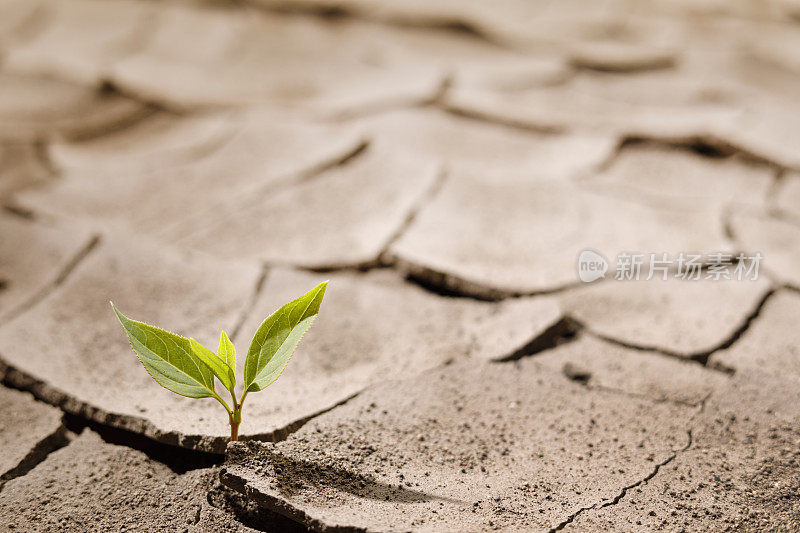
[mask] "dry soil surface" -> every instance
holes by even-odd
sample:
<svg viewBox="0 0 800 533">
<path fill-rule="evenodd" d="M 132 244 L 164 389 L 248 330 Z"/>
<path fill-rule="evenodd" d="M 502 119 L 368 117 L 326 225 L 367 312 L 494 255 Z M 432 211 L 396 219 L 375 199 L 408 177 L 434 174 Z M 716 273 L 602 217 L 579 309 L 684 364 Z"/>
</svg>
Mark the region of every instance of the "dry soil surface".
<svg viewBox="0 0 800 533">
<path fill-rule="evenodd" d="M 793 0 L 664 1 L 444 0 L 247 0 L 236 2 L 117 0 L 0 0 L 0 531 L 731 531 L 800 531 L 800 337 L 796 326 L 800 311 L 800 6 Z M 322 311 L 280 381 L 247 399 L 239 443 L 227 445 L 227 415 L 214 401 L 182 398 L 158 386 L 142 369 L 109 307 L 213 346 L 224 328 L 244 355 L 251 335 L 270 311 L 325 279 L 331 280 Z M 592 283 L 578 276 L 579 256 L 608 270 Z M 739 255 L 759 258 L 757 271 L 740 269 Z"/>
</svg>

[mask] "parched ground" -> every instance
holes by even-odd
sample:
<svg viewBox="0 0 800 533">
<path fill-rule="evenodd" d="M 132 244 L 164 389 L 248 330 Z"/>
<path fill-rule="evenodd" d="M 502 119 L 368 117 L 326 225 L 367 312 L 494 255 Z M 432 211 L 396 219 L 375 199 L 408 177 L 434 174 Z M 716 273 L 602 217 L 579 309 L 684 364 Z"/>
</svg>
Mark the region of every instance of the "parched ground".
<svg viewBox="0 0 800 533">
<path fill-rule="evenodd" d="M 117 0 L 0 0 L 0 465 L 0 531 L 788 531 L 800 531 L 800 30 L 800 4 L 792 0 L 600 0 L 588 3 L 571 0 L 247 0 L 238 2 Z M 109 307 L 211 345 L 224 328 L 243 354 L 257 325 L 270 311 L 325 279 L 331 280 L 320 317 L 275 385 L 248 398 L 239 443 L 227 445 L 227 418 L 214 401 L 185 399 L 160 388 L 142 369 Z M 679 279 L 674 264 L 664 280 L 616 281 L 614 259 L 622 252 L 704 254 L 700 280 Z M 713 280 L 711 254 L 762 254 L 758 280 Z M 581 283 L 575 262 L 586 249 L 612 261 L 604 280 Z"/>
</svg>

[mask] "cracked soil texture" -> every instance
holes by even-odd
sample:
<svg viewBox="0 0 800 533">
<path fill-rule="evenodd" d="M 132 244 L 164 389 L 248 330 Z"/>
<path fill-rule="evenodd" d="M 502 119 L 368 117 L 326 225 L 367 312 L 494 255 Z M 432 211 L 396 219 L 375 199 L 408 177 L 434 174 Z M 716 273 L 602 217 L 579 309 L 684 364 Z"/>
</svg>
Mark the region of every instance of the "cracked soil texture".
<svg viewBox="0 0 800 533">
<path fill-rule="evenodd" d="M 241 531 L 800 531 L 800 335 L 800 104 L 800 8 L 794 0 L 606 0 L 598 3 L 575 0 L 246 0 L 235 2 L 116 0 L 0 0 L 0 531 Z M 216 402 L 179 397 L 158 386 L 142 369 L 108 305 L 110 299 L 127 315 L 215 346 L 221 328 L 232 336 L 243 364 L 249 338 L 268 313 L 327 278 L 330 283 L 321 313 L 281 378 L 245 404 L 240 443 L 227 444 L 228 420 Z M 761 257 L 756 280 L 737 279 L 737 255 Z M 641 279 L 624 281 L 625 254 L 642 254 Z M 584 283 L 577 260 L 589 251 L 588 267 L 604 278 Z M 672 264 L 648 270 L 648 260 L 666 253 Z M 688 274 L 682 256 L 698 255 Z"/>
</svg>

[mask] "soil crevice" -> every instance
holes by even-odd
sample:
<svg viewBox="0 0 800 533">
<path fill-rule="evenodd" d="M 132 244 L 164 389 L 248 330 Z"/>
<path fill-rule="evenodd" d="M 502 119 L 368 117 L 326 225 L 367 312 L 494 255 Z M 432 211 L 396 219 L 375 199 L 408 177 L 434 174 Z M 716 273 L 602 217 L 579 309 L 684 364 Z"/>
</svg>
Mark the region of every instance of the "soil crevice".
<svg viewBox="0 0 800 533">
<path fill-rule="evenodd" d="M 429 30 L 465 36 L 488 45 L 504 49 L 509 48 L 475 24 L 456 15 L 450 15 L 446 17 L 411 17 L 396 13 L 382 15 L 378 14 L 373 15 L 368 11 L 352 6 L 340 5 L 336 6 L 323 3 L 304 3 L 279 1 L 261 2 L 254 2 L 250 0 L 248 4 L 271 13 L 278 14 L 301 15 L 325 20 L 350 19 L 361 20 L 392 27 Z"/>
<path fill-rule="evenodd" d="M 538 334 L 526 344 L 515 351 L 505 356 L 493 360 L 493 362 L 502 363 L 517 361 L 525 357 L 531 357 L 545 351 L 550 350 L 567 343 L 576 341 L 579 337 L 580 331 L 580 326 L 570 318 L 565 316 Z"/>
<path fill-rule="evenodd" d="M 101 240 L 100 234 L 96 234 L 89 238 L 87 243 L 76 252 L 59 270 L 54 279 L 26 300 L 0 317 L 0 327 L 36 305 L 66 281 L 72 273 L 97 247 Z"/>
<path fill-rule="evenodd" d="M 408 229 L 414 222 L 419 213 L 434 199 L 441 190 L 448 178 L 448 173 L 446 169 L 440 169 L 439 173 L 429 186 L 425 189 L 411 207 L 408 212 L 405 219 L 388 239 L 381 249 L 378 255 L 378 262 L 382 264 L 392 265 L 392 261 L 389 256 L 391 247 Z"/>
<path fill-rule="evenodd" d="M 732 332 L 729 336 L 710 349 L 689 354 L 678 353 L 658 346 L 632 343 L 596 332 L 584 325 L 580 326 L 587 334 L 607 342 L 629 349 L 651 352 L 684 361 L 694 362 L 712 370 L 731 374 L 732 370 L 718 366 L 709 364 L 709 358 L 716 352 L 729 348 L 743 336 L 758 317 L 766 304 L 778 291 L 788 287 L 772 288 L 765 293 L 752 310 L 741 322 L 738 328 Z"/>
<path fill-rule="evenodd" d="M 174 431 L 163 431 L 144 418 L 129 415 L 107 412 L 71 396 L 48 384 L 6 363 L 0 357 L 0 373 L 2 385 L 18 390 L 31 393 L 35 399 L 58 408 L 64 412 L 70 430 L 77 433 L 87 427 L 99 434 L 105 440 L 140 450 L 146 453 L 151 452 L 154 459 L 166 464 L 178 472 L 215 465 L 221 462 L 228 440 L 227 436 L 189 435 Z M 345 404 L 358 396 L 363 391 L 359 391 L 328 407 L 269 432 L 243 436 L 241 440 L 250 441 L 280 442 L 315 418 Z"/>
<path fill-rule="evenodd" d="M 687 443 L 681 448 L 676 450 L 665 459 L 654 466 L 647 475 L 633 483 L 622 487 L 620 491 L 615 497 L 610 500 L 602 502 L 598 502 L 590 506 L 580 508 L 564 520 L 549 530 L 551 533 L 562 530 L 583 513 L 593 510 L 607 507 L 618 504 L 627 494 L 630 490 L 643 485 L 657 475 L 661 468 L 665 466 L 674 460 L 682 453 L 686 451 L 692 446 L 693 442 L 692 429 L 687 429 Z"/>
<path fill-rule="evenodd" d="M 56 430 L 39 441 L 35 445 L 29 452 L 15 467 L 0 475 L 0 493 L 6 482 L 25 475 L 47 458 L 48 455 L 65 446 L 70 442 L 69 432 L 63 423 Z"/>
<path fill-rule="evenodd" d="M 267 265 L 262 265 L 261 273 L 257 279 L 250 298 L 241 313 L 231 331 L 230 338 L 235 341 L 239 341 L 238 337 L 242 328 L 258 300 L 262 292 L 269 274 L 270 269 Z"/>
</svg>

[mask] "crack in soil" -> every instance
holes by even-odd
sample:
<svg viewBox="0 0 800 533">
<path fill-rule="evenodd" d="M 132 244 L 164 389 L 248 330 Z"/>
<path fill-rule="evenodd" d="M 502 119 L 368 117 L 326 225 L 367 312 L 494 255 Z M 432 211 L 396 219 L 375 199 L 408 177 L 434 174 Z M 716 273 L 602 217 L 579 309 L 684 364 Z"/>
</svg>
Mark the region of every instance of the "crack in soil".
<svg viewBox="0 0 800 533">
<path fill-rule="evenodd" d="M 418 267 L 396 257 L 384 258 L 380 261 L 375 261 L 337 265 L 315 266 L 300 266 L 271 262 L 267 263 L 271 267 L 288 267 L 301 271 L 315 273 L 364 273 L 376 270 L 390 271 L 402 277 L 403 281 L 410 283 L 427 292 L 440 297 L 469 299 L 481 302 L 497 302 L 514 299 L 555 294 L 578 288 L 583 283 L 579 282 L 550 290 L 526 292 L 510 292 L 498 291 L 494 293 L 488 292 L 496 290 L 488 287 L 479 291 L 465 291 L 458 280 L 454 281 L 441 281 L 440 277 L 444 276 L 449 278 L 456 279 L 448 274 L 443 274 L 423 266 Z"/>
<path fill-rule="evenodd" d="M 604 341 L 629 349 L 652 352 L 683 361 L 693 362 L 701 365 L 709 369 L 730 374 L 734 371 L 717 365 L 709 365 L 709 357 L 719 351 L 729 348 L 739 340 L 748 330 L 757 318 L 768 301 L 779 291 L 788 287 L 779 287 L 768 290 L 762 297 L 751 312 L 743 319 L 739 327 L 726 338 L 713 347 L 707 350 L 686 354 L 672 351 L 659 346 L 632 343 L 604 335 L 593 330 L 587 326 L 582 325 L 582 329 L 588 334 Z"/>
<path fill-rule="evenodd" d="M 307 416 L 296 420 L 282 427 L 268 433 L 245 436 L 240 440 L 247 441 L 256 441 L 279 442 L 286 440 L 292 434 L 298 431 L 305 425 L 314 419 L 335 409 L 349 402 L 359 396 L 366 388 L 352 394 L 330 406 L 320 410 Z"/>
<path fill-rule="evenodd" d="M 428 95 L 419 97 L 413 95 L 409 98 L 402 97 L 398 99 L 387 98 L 355 108 L 349 107 L 333 112 L 329 117 L 334 120 L 342 120 L 346 121 L 355 119 L 364 118 L 380 115 L 394 111 L 398 111 L 436 107 L 445 99 L 452 85 L 452 75 L 445 71 L 439 73 L 439 82 Z"/>
<path fill-rule="evenodd" d="M 443 186 L 447 178 L 447 174 L 443 169 L 432 182 L 421 194 L 419 199 L 413 203 L 403 221 L 387 240 L 375 257 L 362 262 L 337 264 L 333 263 L 325 265 L 310 267 L 302 267 L 294 265 L 271 262 L 267 265 L 277 267 L 282 266 L 317 273 L 340 272 L 365 272 L 369 270 L 391 268 L 395 265 L 390 255 L 389 250 L 392 244 L 397 241 L 410 226 L 420 211 L 436 196 Z M 284 189 L 288 189 L 310 181 L 320 176 L 325 172 L 332 169 L 350 164 L 355 159 L 363 155 L 369 148 L 370 142 L 365 140 L 352 151 L 336 161 L 323 164 L 308 170 L 299 178 L 270 189 L 269 193 L 274 193 Z"/>
<path fill-rule="evenodd" d="M 262 292 L 269 274 L 270 268 L 266 265 L 262 265 L 261 272 L 254 287 L 250 298 L 237 320 L 231 331 L 230 338 L 236 341 L 241 329 L 252 311 Z"/>
<path fill-rule="evenodd" d="M 547 328 L 542 332 L 536 335 L 525 345 L 510 354 L 495 359 L 491 362 L 499 363 L 514 362 L 526 357 L 534 356 L 542 352 L 553 349 L 567 343 L 574 342 L 579 338 L 580 328 L 578 324 L 567 316 L 563 316 L 558 320 Z"/>
<path fill-rule="evenodd" d="M 328 171 L 348 165 L 365 154 L 370 145 L 369 139 L 361 138 L 342 152 L 304 168 L 283 176 L 274 183 L 265 184 L 259 183 L 237 190 L 232 197 L 216 203 L 210 210 L 221 213 L 225 212 L 226 203 L 236 200 L 275 194 L 313 181 L 322 176 Z M 161 234 L 168 235 L 177 227 L 183 226 L 192 230 L 180 233 L 178 243 L 185 241 L 200 234 L 208 228 L 204 220 L 209 209 L 205 209 L 202 213 L 175 221 L 161 229 Z M 216 220 L 217 226 L 240 214 L 238 212 L 234 215 L 229 215 Z M 273 266 L 282 266 L 277 264 Z"/>
<path fill-rule="evenodd" d="M 698 410 L 695 414 L 695 416 L 696 416 L 705 412 L 706 406 L 708 401 L 711 397 L 713 395 L 713 391 L 710 391 L 699 403 Z"/>
<path fill-rule="evenodd" d="M 613 387 L 588 383 L 581 383 L 588 389 L 620 395 L 633 399 L 650 401 L 656 403 L 666 403 L 675 405 L 681 407 L 686 407 L 697 408 L 702 405 L 705 399 L 696 402 L 662 397 L 656 397 L 641 393 L 636 393 Z"/>
<path fill-rule="evenodd" d="M 19 316 L 43 300 L 51 293 L 66 281 L 71 274 L 97 247 L 101 240 L 100 234 L 95 234 L 90 238 L 88 242 L 73 255 L 64 265 L 59 271 L 54 279 L 21 304 L 6 313 L 0 317 L 0 326 L 10 321 Z"/>
<path fill-rule="evenodd" d="M 619 154 L 623 147 L 633 144 L 645 143 L 649 145 L 672 149 L 689 150 L 704 157 L 726 157 L 737 155 L 744 161 L 769 166 L 779 173 L 786 171 L 787 167 L 769 158 L 723 139 L 709 134 L 701 134 L 675 138 L 669 137 L 647 136 L 626 133 L 622 132 L 619 136 L 618 148 L 601 168 L 606 168 Z M 445 111 L 456 116 L 488 124 L 501 126 L 527 132 L 551 134 L 562 134 L 568 131 L 567 125 L 561 124 L 534 123 L 523 119 L 515 119 L 504 116 L 496 116 L 491 113 L 453 103 L 444 102 L 439 107 Z M 576 76 L 574 71 L 565 78 L 552 85 L 562 85 L 567 83 Z"/>
<path fill-rule="evenodd" d="M 65 413 L 63 418 L 64 424 L 72 433 L 79 434 L 88 429 L 99 435 L 104 442 L 129 448 L 142 452 L 150 459 L 166 466 L 176 474 L 183 474 L 192 470 L 209 468 L 221 465 L 224 459 L 222 454 L 183 448 L 157 441 L 137 433 L 121 428 L 113 427 L 69 413 Z"/>
<path fill-rule="evenodd" d="M 642 479 L 621 489 L 620 493 L 611 500 L 603 503 L 598 502 L 588 507 L 581 508 L 566 519 L 550 530 L 551 533 L 562 529 L 571 523 L 581 514 L 587 511 L 603 508 L 618 504 L 627 494 L 629 490 L 646 484 L 657 475 L 661 468 L 665 466 L 674 460 L 681 454 L 689 450 L 692 446 L 694 442 L 693 427 L 686 429 L 687 437 L 687 443 L 681 448 L 675 451 L 665 460 L 655 465 L 652 471 Z M 692 422 L 690 426 L 694 426 L 694 421 L 698 415 L 702 414 L 706 408 L 706 404 L 713 394 L 712 390 L 699 402 L 693 406 L 698 409 L 692 416 Z"/>
<path fill-rule="evenodd" d="M 307 526 L 310 530 L 328 533 L 366 533 L 366 529 L 352 526 L 329 525 L 311 516 L 306 512 L 283 499 L 259 492 L 250 486 L 245 479 L 230 472 L 227 468 L 223 467 L 220 472 L 220 480 L 223 485 L 244 495 L 248 500 L 253 501 L 261 506 L 286 517 L 294 522 Z"/>
<path fill-rule="evenodd" d="M 679 137 L 663 137 L 622 133 L 621 143 L 626 145 L 644 143 L 651 146 L 670 149 L 689 150 L 701 156 L 708 158 L 722 158 L 737 155 L 745 162 L 764 165 L 773 168 L 777 173 L 787 169 L 783 165 L 757 153 L 732 143 L 725 139 L 711 134 L 698 134 Z"/>
<path fill-rule="evenodd" d="M 259 505 L 242 494 L 226 487 L 218 481 L 218 485 L 210 489 L 206 495 L 206 499 L 209 505 L 225 513 L 244 526 L 263 532 L 273 532 L 278 531 L 294 533 L 305 533 L 311 531 L 300 523 L 280 514 Z"/>
<path fill-rule="evenodd" d="M 119 429 L 138 434 L 164 444 L 192 450 L 213 451 L 212 453 L 223 454 L 226 437 L 210 437 L 203 435 L 187 435 L 177 432 L 160 430 L 145 418 L 109 412 L 83 401 L 77 399 L 53 386 L 10 365 L 0 357 L 0 374 L 4 373 L 2 384 L 8 387 L 31 393 L 38 400 L 58 408 L 65 413 L 82 419 L 88 423 L 96 423 L 103 427 Z"/>
<path fill-rule="evenodd" d="M 13 199 L 7 203 L 3 204 L 2 209 L 8 214 L 19 218 L 26 221 L 32 221 L 36 220 L 37 216 L 32 210 L 13 203 Z"/>
<path fill-rule="evenodd" d="M 440 109 L 448 97 L 454 84 L 454 73 L 450 72 L 445 72 L 441 79 L 440 84 L 436 92 L 430 101 L 426 103 L 423 107 L 427 106 Z"/>
<path fill-rule="evenodd" d="M 0 475 L 0 493 L 6 482 L 25 475 L 42 462 L 52 453 L 70 443 L 69 432 L 63 422 L 56 430 L 39 441 L 35 444 L 21 461 L 13 468 Z"/>
<path fill-rule="evenodd" d="M 676 451 L 665 460 L 660 463 L 657 463 L 651 473 L 650 473 L 642 479 L 633 484 L 623 487 L 621 491 L 614 499 L 599 506 L 598 508 L 603 508 L 618 504 L 626 495 L 629 490 L 645 484 L 651 479 L 657 475 L 661 467 L 665 466 L 675 459 L 679 454 L 688 450 L 693 445 L 693 438 L 692 431 L 690 428 L 687 432 L 687 444 L 682 448 Z"/>
<path fill-rule="evenodd" d="M 779 290 L 774 288 L 765 293 L 757 304 L 753 311 L 745 318 L 737 329 L 725 340 L 710 350 L 702 353 L 696 354 L 692 357 L 702 364 L 711 368 L 708 364 L 709 359 L 712 354 L 718 351 L 726 349 L 730 347 L 735 343 L 746 333 L 753 323 L 759 316 L 766 304 Z"/>
<path fill-rule="evenodd" d="M 157 427 L 144 417 L 110 412 L 74 397 L 8 364 L 0 358 L 0 369 L 1 383 L 7 387 L 31 393 L 38 400 L 60 409 L 67 415 L 71 426 L 78 429 L 88 427 L 114 442 L 145 451 L 146 446 L 169 450 L 169 455 L 174 456 L 177 450 L 187 454 L 199 454 L 198 457 L 215 456 L 218 460 L 224 452 L 229 440 L 227 436 L 212 436 L 200 434 L 186 434 L 176 431 L 165 431 Z M 315 418 L 345 404 L 363 392 L 359 391 L 330 406 L 269 432 L 241 436 L 242 441 L 251 440 L 273 442 L 280 442 Z"/>
<path fill-rule="evenodd" d="M 584 283 L 577 281 L 546 289 L 527 291 L 516 291 L 505 289 L 500 289 L 478 282 L 471 281 L 456 275 L 436 270 L 425 265 L 420 265 L 391 254 L 390 264 L 405 274 L 407 280 L 434 294 L 461 297 L 482 301 L 500 301 L 508 299 L 557 294 L 579 287 Z"/>
<path fill-rule="evenodd" d="M 654 468 L 643 478 L 629 485 L 622 487 L 619 493 L 609 501 L 602 502 L 598 502 L 590 506 L 581 508 L 572 514 L 566 519 L 549 530 L 551 533 L 562 530 L 584 512 L 607 507 L 618 504 L 627 494 L 629 490 L 636 488 L 645 484 L 658 474 L 659 470 L 674 460 L 677 456 L 686 451 L 692 446 L 693 440 L 692 429 L 687 429 L 687 444 L 681 448 L 675 451 L 663 461 L 654 465 Z"/>
<path fill-rule="evenodd" d="M 275 189 L 267 188 L 272 193 L 277 192 L 283 188 L 288 189 L 300 184 L 309 182 L 319 177 L 327 171 L 350 165 L 356 160 L 364 156 L 370 147 L 371 143 L 370 139 L 361 139 L 355 146 L 343 153 L 329 160 L 318 163 L 299 173 L 297 179 L 285 182 L 282 188 L 280 186 Z"/>
<path fill-rule="evenodd" d="M 50 142 L 45 139 L 37 139 L 33 141 L 33 152 L 36 162 L 49 174 L 48 179 L 51 179 L 60 176 L 60 171 L 50 156 L 50 149 L 49 151 Z"/>
<path fill-rule="evenodd" d="M 565 134 L 569 129 L 563 124 L 536 124 L 520 119 L 518 120 L 505 117 L 495 116 L 490 113 L 471 108 L 466 106 L 456 105 L 452 103 L 445 103 L 441 106 L 444 111 L 458 117 L 472 120 L 487 124 L 505 127 L 519 131 L 531 133 L 556 134 Z"/>
<path fill-rule="evenodd" d="M 610 152 L 607 157 L 593 168 L 587 175 L 591 176 L 595 176 L 607 171 L 614 165 L 621 156 L 623 152 L 630 142 L 624 138 L 617 139 L 617 144 Z M 578 183 L 580 183 L 579 179 Z"/>
<path fill-rule="evenodd" d="M 330 5 L 324 2 L 319 3 L 309 2 L 302 3 L 283 1 L 262 2 L 249 0 L 246 3 L 264 11 L 276 14 L 293 14 L 316 18 L 328 21 L 346 18 L 365 21 L 391 27 L 438 31 L 444 33 L 454 33 L 474 39 L 488 45 L 503 49 L 513 49 L 482 29 L 476 24 L 456 15 L 449 15 L 445 17 L 428 16 L 416 17 L 405 16 L 397 13 L 382 15 L 377 11 L 364 10 L 354 6 Z"/>
<path fill-rule="evenodd" d="M 107 135 L 123 131 L 137 125 L 152 116 L 159 111 L 166 110 L 162 106 L 145 101 L 135 95 L 126 92 L 114 85 L 109 81 L 103 81 L 98 88 L 98 94 L 108 96 L 116 95 L 140 104 L 141 109 L 136 112 L 129 113 L 129 116 L 119 118 L 115 121 L 100 125 L 83 128 L 77 131 L 73 131 L 61 136 L 68 141 L 78 142 L 92 140 Z"/>
<path fill-rule="evenodd" d="M 732 219 L 732 213 L 733 209 L 731 205 L 727 205 L 722 208 L 720 215 L 722 219 L 722 228 L 725 238 L 732 242 L 736 246 L 738 247 L 738 240 L 737 240 Z"/>
<path fill-rule="evenodd" d="M 767 206 L 770 211 L 774 210 L 780 191 L 785 181 L 786 175 L 787 173 L 785 169 L 778 169 L 774 174 L 772 183 L 771 183 L 766 195 L 766 202 Z"/>
<path fill-rule="evenodd" d="M 690 401 L 664 397 L 657 397 L 642 393 L 632 392 L 624 389 L 598 384 L 591 383 L 592 373 L 577 372 L 568 370 L 570 363 L 566 363 L 563 368 L 564 376 L 589 390 L 594 390 L 623 396 L 637 400 L 643 400 L 656 403 L 666 403 L 682 407 L 698 408 L 698 414 L 703 412 L 707 401 L 714 391 L 711 391 L 698 401 L 694 402 Z M 579 330 L 575 335 L 576 339 L 580 334 Z"/>
<path fill-rule="evenodd" d="M 387 265 L 391 265 L 392 261 L 390 251 L 391 246 L 399 240 L 412 225 L 419 213 L 433 201 L 442 189 L 450 174 L 443 167 L 429 186 L 421 193 L 419 198 L 412 204 L 405 218 L 394 232 L 389 237 L 378 254 L 378 263 Z"/>
<path fill-rule="evenodd" d="M 671 351 L 658 346 L 637 344 L 631 343 L 596 332 L 584 325 L 584 329 L 587 334 L 604 341 L 621 347 L 638 351 L 654 353 L 658 354 L 686 362 L 694 362 L 704 367 L 706 361 L 697 359 L 694 355 L 687 355 Z M 720 370 L 709 366 L 708 368 L 714 370 Z"/>
<path fill-rule="evenodd" d="M 800 217 L 795 216 L 795 215 L 784 210 L 775 208 L 768 211 L 769 216 L 782 222 L 796 226 L 800 227 Z"/>
</svg>

